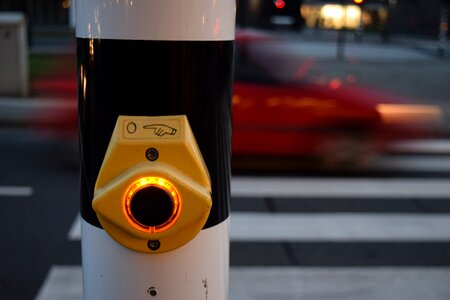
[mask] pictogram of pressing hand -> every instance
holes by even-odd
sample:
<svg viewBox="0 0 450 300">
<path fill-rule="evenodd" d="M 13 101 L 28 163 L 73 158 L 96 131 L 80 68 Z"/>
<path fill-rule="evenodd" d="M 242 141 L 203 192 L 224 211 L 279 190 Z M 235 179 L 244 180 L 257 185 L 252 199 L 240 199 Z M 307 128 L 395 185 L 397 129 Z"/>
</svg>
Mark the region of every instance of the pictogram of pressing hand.
<svg viewBox="0 0 450 300">
<path fill-rule="evenodd" d="M 152 129 L 155 135 L 162 137 L 165 135 L 175 135 L 177 131 L 177 129 L 164 124 L 148 124 L 150 125 L 146 125 L 142 128 L 147 129 Z"/>
</svg>

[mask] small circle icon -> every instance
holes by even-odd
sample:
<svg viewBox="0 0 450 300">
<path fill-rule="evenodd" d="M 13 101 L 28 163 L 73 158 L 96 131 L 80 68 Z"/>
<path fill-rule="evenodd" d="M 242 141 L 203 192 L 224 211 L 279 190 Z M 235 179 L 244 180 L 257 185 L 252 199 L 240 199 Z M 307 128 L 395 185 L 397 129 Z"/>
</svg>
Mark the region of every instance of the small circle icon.
<svg viewBox="0 0 450 300">
<path fill-rule="evenodd" d="M 131 123 L 128 123 L 126 128 L 128 133 L 133 134 L 137 131 L 137 125 L 133 122 L 129 122 Z"/>
</svg>

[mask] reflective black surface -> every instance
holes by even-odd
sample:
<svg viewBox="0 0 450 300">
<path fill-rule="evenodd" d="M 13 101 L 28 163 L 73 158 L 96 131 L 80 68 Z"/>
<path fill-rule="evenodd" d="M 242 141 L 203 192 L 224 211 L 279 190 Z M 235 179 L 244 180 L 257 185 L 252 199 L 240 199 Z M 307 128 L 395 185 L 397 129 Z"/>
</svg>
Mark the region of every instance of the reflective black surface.
<svg viewBox="0 0 450 300">
<path fill-rule="evenodd" d="M 143 188 L 137 191 L 132 198 L 130 205 L 130 211 L 133 219 L 145 226 L 158 226 L 170 220 L 174 209 L 174 204 L 171 196 L 163 189 L 153 186 L 148 186 L 150 187 Z"/>
</svg>

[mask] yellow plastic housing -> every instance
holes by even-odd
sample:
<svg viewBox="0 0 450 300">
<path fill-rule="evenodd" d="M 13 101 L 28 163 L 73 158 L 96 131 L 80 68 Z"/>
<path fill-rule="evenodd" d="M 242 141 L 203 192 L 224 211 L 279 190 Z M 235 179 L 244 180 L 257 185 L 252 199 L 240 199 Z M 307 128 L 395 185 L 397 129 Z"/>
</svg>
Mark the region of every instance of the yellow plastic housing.
<svg viewBox="0 0 450 300">
<path fill-rule="evenodd" d="M 119 116 L 96 183 L 92 205 L 103 228 L 115 241 L 128 248 L 136 251 L 148 253 L 159 253 L 173 250 L 182 246 L 194 238 L 204 226 L 208 217 L 212 203 L 211 196 L 211 186 L 209 174 L 186 116 L 143 117 L 139 116 Z M 137 222 L 130 211 L 130 200 L 135 192 L 143 187 L 152 185 L 167 192 L 173 203 L 173 213 L 167 221 L 159 226 L 146 226 Z M 159 241 L 158 248 L 150 249 L 148 245 L 149 241 Z M 154 152 L 148 155 L 149 148 Z"/>
</svg>

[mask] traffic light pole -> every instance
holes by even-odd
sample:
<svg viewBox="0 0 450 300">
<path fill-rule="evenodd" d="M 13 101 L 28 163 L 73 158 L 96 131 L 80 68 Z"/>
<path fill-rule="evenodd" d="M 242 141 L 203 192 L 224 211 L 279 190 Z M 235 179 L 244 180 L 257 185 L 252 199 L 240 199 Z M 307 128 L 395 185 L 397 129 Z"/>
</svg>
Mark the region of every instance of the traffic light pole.
<svg viewBox="0 0 450 300">
<path fill-rule="evenodd" d="M 347 15 L 347 11 L 345 3 L 345 0 L 340 0 L 340 3 L 343 8 L 344 14 L 343 12 L 342 27 L 342 28 L 338 30 L 336 53 L 337 59 L 339 61 L 344 61 L 345 59 L 345 50 L 346 34 L 347 30 L 346 23 Z"/>
<path fill-rule="evenodd" d="M 234 44 L 235 0 L 171 0 L 157 1 L 135 0 L 108 1 L 104 0 L 76 0 L 76 25 L 78 72 L 79 130 L 80 139 L 81 167 L 82 254 L 84 299 L 163 299 L 170 300 L 227 299 L 229 259 L 229 194 L 231 127 L 231 108 Z"/>
</svg>

